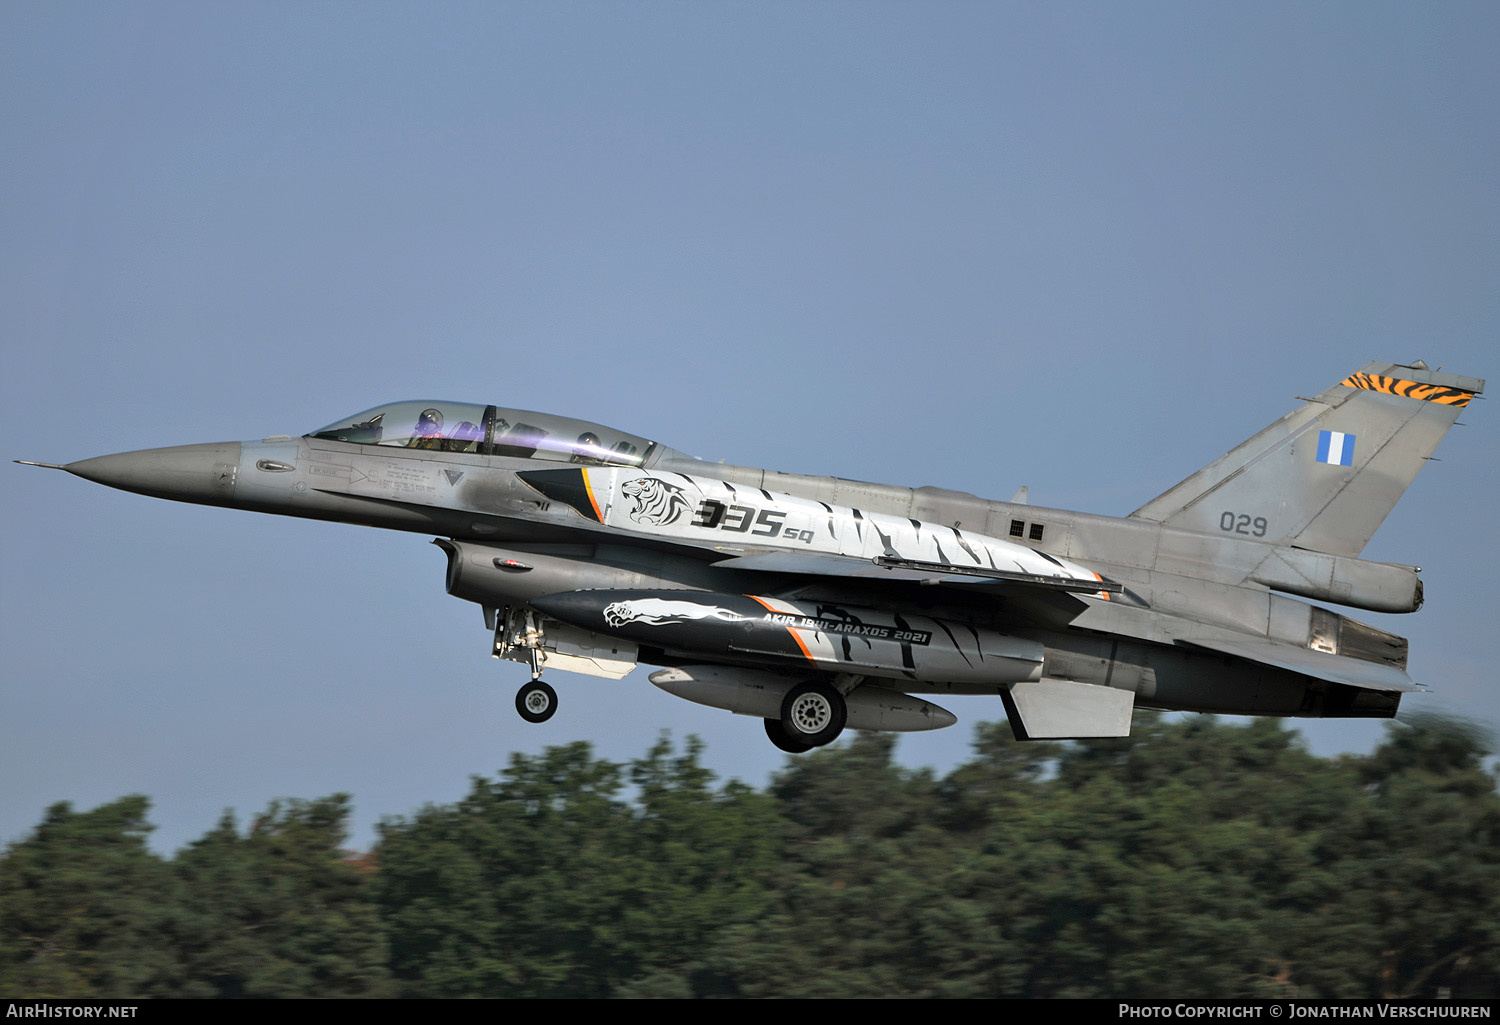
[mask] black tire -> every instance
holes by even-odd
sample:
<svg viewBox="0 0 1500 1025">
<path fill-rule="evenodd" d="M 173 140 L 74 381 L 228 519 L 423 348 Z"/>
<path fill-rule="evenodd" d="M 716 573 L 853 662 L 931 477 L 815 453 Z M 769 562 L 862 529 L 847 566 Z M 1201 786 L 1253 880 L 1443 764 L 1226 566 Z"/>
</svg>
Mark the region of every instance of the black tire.
<svg viewBox="0 0 1500 1025">
<path fill-rule="evenodd" d="M 818 681 L 811 681 L 792 688 L 783 699 L 781 722 L 787 736 L 795 743 L 803 743 L 813 747 L 823 746 L 835 740 L 841 733 L 847 720 L 847 705 L 841 694 L 830 686 Z"/>
<path fill-rule="evenodd" d="M 792 754 L 798 754 L 803 753 L 811 749 L 811 745 L 794 740 L 787 735 L 780 719 L 764 719 L 763 721 L 766 733 L 772 744 L 780 750 Z"/>
<path fill-rule="evenodd" d="M 557 711 L 558 701 L 555 691 L 547 684 L 538 680 L 525 684 L 518 692 L 516 698 L 516 708 L 521 718 L 530 723 L 541 723 L 550 719 Z"/>
</svg>

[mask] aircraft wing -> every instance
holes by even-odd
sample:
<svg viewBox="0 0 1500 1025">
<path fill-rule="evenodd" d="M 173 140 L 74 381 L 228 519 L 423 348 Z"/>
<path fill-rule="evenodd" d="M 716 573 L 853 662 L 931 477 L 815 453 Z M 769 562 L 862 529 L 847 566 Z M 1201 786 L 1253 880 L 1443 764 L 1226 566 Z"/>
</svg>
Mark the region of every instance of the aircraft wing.
<svg viewBox="0 0 1500 1025">
<path fill-rule="evenodd" d="M 1416 692 L 1427 689 L 1411 680 L 1405 671 L 1393 665 L 1373 662 L 1348 656 L 1322 652 L 1267 638 L 1251 637 L 1196 636 L 1190 639 L 1180 639 L 1177 643 L 1230 655 L 1315 678 L 1360 688 L 1391 692 Z"/>
<path fill-rule="evenodd" d="M 899 580 L 935 584 L 975 584 L 1001 582 L 1006 584 L 1077 593 L 1117 593 L 1122 590 L 1119 586 L 1101 580 L 1083 581 L 1074 578 L 936 563 L 907 559 L 884 557 L 867 560 L 838 555 L 792 551 L 761 551 L 736 556 L 714 563 L 720 568 L 778 573 L 881 580 Z"/>
<path fill-rule="evenodd" d="M 718 568 L 787 575 L 807 579 L 882 582 L 896 581 L 923 585 L 957 585 L 970 593 L 981 592 L 993 602 L 997 614 L 1054 629 L 1064 629 L 1089 606 L 1074 594 L 1084 588 L 1075 581 L 1028 577 L 1022 574 L 971 575 L 953 572 L 949 567 L 928 568 L 918 564 L 898 564 L 803 552 L 765 551 L 749 552 L 713 563 Z M 1104 584 L 1105 591 L 1114 591 L 1114 585 Z"/>
</svg>

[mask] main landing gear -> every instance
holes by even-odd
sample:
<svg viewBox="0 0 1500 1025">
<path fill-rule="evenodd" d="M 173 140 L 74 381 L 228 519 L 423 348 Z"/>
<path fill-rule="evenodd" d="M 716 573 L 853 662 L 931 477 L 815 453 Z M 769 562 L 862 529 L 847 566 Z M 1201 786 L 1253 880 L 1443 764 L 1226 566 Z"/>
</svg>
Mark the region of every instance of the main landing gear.
<svg viewBox="0 0 1500 1025">
<path fill-rule="evenodd" d="M 766 735 L 773 745 L 780 750 L 792 754 L 799 754 L 811 750 L 811 746 L 788 737 L 781 720 L 768 718 L 763 720 Z"/>
<path fill-rule="evenodd" d="M 847 705 L 842 694 L 835 688 L 820 681 L 811 681 L 792 688 L 783 699 L 780 719 L 764 719 L 767 736 L 778 749 L 791 753 L 799 753 L 830 743 L 840 735 L 847 721 Z"/>
</svg>

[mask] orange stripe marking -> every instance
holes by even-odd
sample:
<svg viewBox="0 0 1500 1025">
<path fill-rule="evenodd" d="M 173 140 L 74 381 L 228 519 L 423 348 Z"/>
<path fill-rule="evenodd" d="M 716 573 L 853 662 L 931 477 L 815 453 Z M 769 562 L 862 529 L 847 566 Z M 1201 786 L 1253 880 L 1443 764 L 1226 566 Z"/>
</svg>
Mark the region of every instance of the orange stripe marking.
<svg viewBox="0 0 1500 1025">
<path fill-rule="evenodd" d="M 1427 385 L 1402 379 L 1368 374 L 1361 372 L 1353 375 L 1340 382 L 1343 386 L 1401 396 L 1448 405 L 1466 406 L 1473 397 L 1475 393 L 1456 388 L 1434 385 Z"/>
<path fill-rule="evenodd" d="M 595 513 L 597 521 L 602 524 L 604 521 L 604 515 L 600 508 L 589 479 L 588 471 L 582 469 L 579 471 L 582 475 L 585 489 Z"/>
<path fill-rule="evenodd" d="M 793 627 L 788 626 L 786 629 L 798 646 L 807 660 L 815 665 L 819 664 Z M 772 613 L 783 614 L 780 610 L 774 608 L 763 599 L 753 595 L 745 595 Z"/>
</svg>

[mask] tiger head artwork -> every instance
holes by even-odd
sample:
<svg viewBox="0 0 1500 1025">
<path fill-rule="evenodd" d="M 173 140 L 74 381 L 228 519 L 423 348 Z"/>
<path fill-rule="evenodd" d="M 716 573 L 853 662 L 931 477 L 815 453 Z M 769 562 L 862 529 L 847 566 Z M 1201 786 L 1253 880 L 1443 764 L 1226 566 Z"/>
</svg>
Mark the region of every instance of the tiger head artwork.
<svg viewBox="0 0 1500 1025">
<path fill-rule="evenodd" d="M 621 489 L 624 495 L 635 500 L 636 508 L 629 513 L 634 522 L 662 526 L 674 524 L 690 507 L 682 488 L 658 479 L 648 477 L 625 482 Z"/>
</svg>

